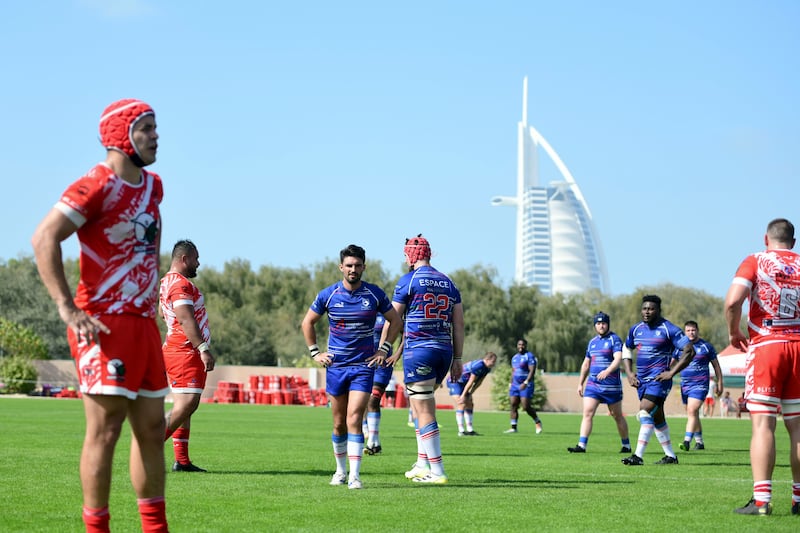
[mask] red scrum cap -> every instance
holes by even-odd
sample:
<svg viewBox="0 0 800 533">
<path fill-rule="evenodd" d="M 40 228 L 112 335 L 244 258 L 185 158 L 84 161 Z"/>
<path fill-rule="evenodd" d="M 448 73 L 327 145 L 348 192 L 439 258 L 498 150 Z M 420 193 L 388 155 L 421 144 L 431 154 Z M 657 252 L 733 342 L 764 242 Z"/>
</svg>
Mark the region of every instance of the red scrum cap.
<svg viewBox="0 0 800 533">
<path fill-rule="evenodd" d="M 100 119 L 99 128 L 102 145 L 108 149 L 115 149 L 129 156 L 137 166 L 142 166 L 140 156 L 132 140 L 132 134 L 135 124 L 141 119 L 146 116 L 155 114 L 152 108 L 144 102 L 134 99 L 123 99 L 110 104 L 104 111 Z"/>
<path fill-rule="evenodd" d="M 418 236 L 407 239 L 404 249 L 404 253 L 406 256 L 407 265 L 412 266 L 419 260 L 427 260 L 431 258 L 431 250 L 429 242 L 418 233 Z"/>
</svg>

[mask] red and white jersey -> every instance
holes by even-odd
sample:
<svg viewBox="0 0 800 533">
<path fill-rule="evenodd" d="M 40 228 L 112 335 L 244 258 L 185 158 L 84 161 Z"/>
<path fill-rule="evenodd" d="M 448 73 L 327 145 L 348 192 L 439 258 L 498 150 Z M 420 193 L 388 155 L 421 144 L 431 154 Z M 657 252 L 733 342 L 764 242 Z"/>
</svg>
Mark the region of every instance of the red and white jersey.
<svg viewBox="0 0 800 533">
<path fill-rule="evenodd" d="M 162 313 L 168 329 L 164 345 L 179 347 L 191 344 L 177 319 L 174 310 L 176 306 L 187 305 L 192 306 L 194 317 L 200 329 L 203 339 L 207 343 L 211 341 L 207 314 L 204 303 L 204 297 L 197 287 L 184 276 L 179 273 L 170 271 L 161 280 L 159 297 Z"/>
<path fill-rule="evenodd" d="M 800 255 L 788 249 L 781 249 L 756 253 L 746 257 L 737 270 L 733 283 L 742 285 L 750 289 L 748 326 L 751 342 L 755 344 L 767 340 L 800 340 Z"/>
<path fill-rule="evenodd" d="M 142 169 L 142 179 L 139 184 L 133 185 L 121 179 L 104 163 L 100 163 L 68 187 L 54 207 L 64 214 L 78 227 L 77 234 L 80 244 L 80 266 L 81 276 L 75 296 L 76 305 L 91 315 L 108 314 L 131 314 L 147 317 L 156 317 L 160 232 L 161 227 L 159 205 L 163 196 L 162 182 L 158 175 Z"/>
</svg>

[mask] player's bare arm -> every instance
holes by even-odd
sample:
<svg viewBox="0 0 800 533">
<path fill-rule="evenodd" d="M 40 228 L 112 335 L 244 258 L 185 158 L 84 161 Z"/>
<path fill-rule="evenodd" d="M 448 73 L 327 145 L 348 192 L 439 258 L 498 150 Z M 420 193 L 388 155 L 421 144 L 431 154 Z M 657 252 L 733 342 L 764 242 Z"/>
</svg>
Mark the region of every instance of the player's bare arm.
<svg viewBox="0 0 800 533">
<path fill-rule="evenodd" d="M 75 305 L 64 273 L 61 242 L 77 231 L 77 226 L 58 210 L 52 209 L 39 224 L 32 238 L 32 243 L 40 277 L 57 307 L 59 315 L 66 325 L 79 335 L 84 335 L 91 341 L 98 332 L 110 333 L 109 329 L 99 320 L 88 315 Z"/>
</svg>

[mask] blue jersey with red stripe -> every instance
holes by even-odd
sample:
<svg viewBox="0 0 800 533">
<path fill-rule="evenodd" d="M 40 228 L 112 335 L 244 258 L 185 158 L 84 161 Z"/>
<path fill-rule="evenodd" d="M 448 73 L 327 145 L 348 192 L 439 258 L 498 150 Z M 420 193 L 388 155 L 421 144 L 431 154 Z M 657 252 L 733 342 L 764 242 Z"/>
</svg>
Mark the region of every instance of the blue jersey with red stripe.
<svg viewBox="0 0 800 533">
<path fill-rule="evenodd" d="M 479 381 L 490 373 L 491 369 L 486 364 L 483 359 L 479 359 L 475 360 L 469 361 L 463 365 L 462 375 L 457 382 L 465 386 L 471 375 L 475 375 L 475 380 Z"/>
<path fill-rule="evenodd" d="M 423 348 L 447 351 L 452 354 L 452 324 L 454 307 L 461 302 L 461 295 L 454 283 L 445 275 L 430 266 L 422 266 L 402 276 L 394 290 L 393 301 L 406 305 L 405 317 L 404 350 Z"/>
<path fill-rule="evenodd" d="M 641 322 L 630 328 L 625 344 L 628 348 L 637 350 L 636 363 L 637 378 L 641 381 L 646 382 L 651 381 L 661 373 L 669 369 L 673 351 L 683 349 L 690 341 L 681 328 L 663 318 L 659 318 L 653 325 Z"/>
<path fill-rule="evenodd" d="M 622 385 L 619 368 L 613 373 L 601 381 L 597 379 L 597 375 L 608 368 L 614 362 L 614 354 L 622 351 L 622 341 L 620 337 L 613 332 L 609 332 L 604 336 L 597 335 L 588 344 L 586 353 L 586 357 L 590 359 L 590 364 L 588 382 L 603 392 L 622 392 Z"/>
<path fill-rule="evenodd" d="M 340 281 L 320 291 L 310 308 L 316 313 L 321 315 L 327 312 L 329 323 L 328 351 L 333 357 L 332 367 L 360 364 L 375 353 L 374 334 L 376 317 L 392 308 L 391 302 L 383 290 L 378 286 L 362 281 L 360 286 L 352 292 L 347 290 Z"/>
<path fill-rule="evenodd" d="M 680 372 L 682 389 L 688 387 L 695 387 L 708 388 L 710 377 L 709 365 L 712 361 L 717 359 L 717 354 L 715 348 L 708 342 L 699 338 L 694 343 L 695 355 L 693 359 L 687 367 Z M 675 351 L 674 357 L 679 358 L 682 351 Z"/>
</svg>

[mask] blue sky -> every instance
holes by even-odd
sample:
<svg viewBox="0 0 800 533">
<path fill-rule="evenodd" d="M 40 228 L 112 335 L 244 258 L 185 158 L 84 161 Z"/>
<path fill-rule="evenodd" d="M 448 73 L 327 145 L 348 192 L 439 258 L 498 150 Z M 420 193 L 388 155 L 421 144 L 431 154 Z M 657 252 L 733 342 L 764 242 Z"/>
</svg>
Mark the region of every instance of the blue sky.
<svg viewBox="0 0 800 533">
<path fill-rule="evenodd" d="M 582 189 L 602 239 L 613 295 L 626 294 L 641 286 L 669 282 L 723 296 L 741 258 L 761 248 L 767 221 L 783 215 L 798 224 L 800 117 L 800 3 L 794 1 L 556 2 L 316 2 L 101 0 L 12 2 L 0 17 L 3 117 L 0 133 L 0 164 L 4 172 L 0 260 L 30 254 L 29 235 L 66 186 L 105 156 L 98 141 L 97 122 L 104 106 L 118 98 L 137 97 L 155 107 L 161 137 L 158 161 L 151 168 L 165 180 L 163 252 L 181 237 L 197 242 L 203 264 L 221 269 L 226 261 L 240 257 L 257 266 L 302 267 L 335 257 L 347 243 L 361 244 L 392 273 L 400 274 L 404 238 L 422 232 L 433 243 L 433 264 L 446 272 L 479 264 L 497 268 L 500 284 L 508 285 L 514 277 L 514 209 L 490 206 L 491 197 L 516 193 L 516 125 L 521 116 L 523 76 L 529 76 L 529 120 L 560 155 Z M 542 154 L 542 178 L 556 179 L 555 171 Z M 74 237 L 64 245 L 65 255 L 78 256 Z"/>
</svg>

